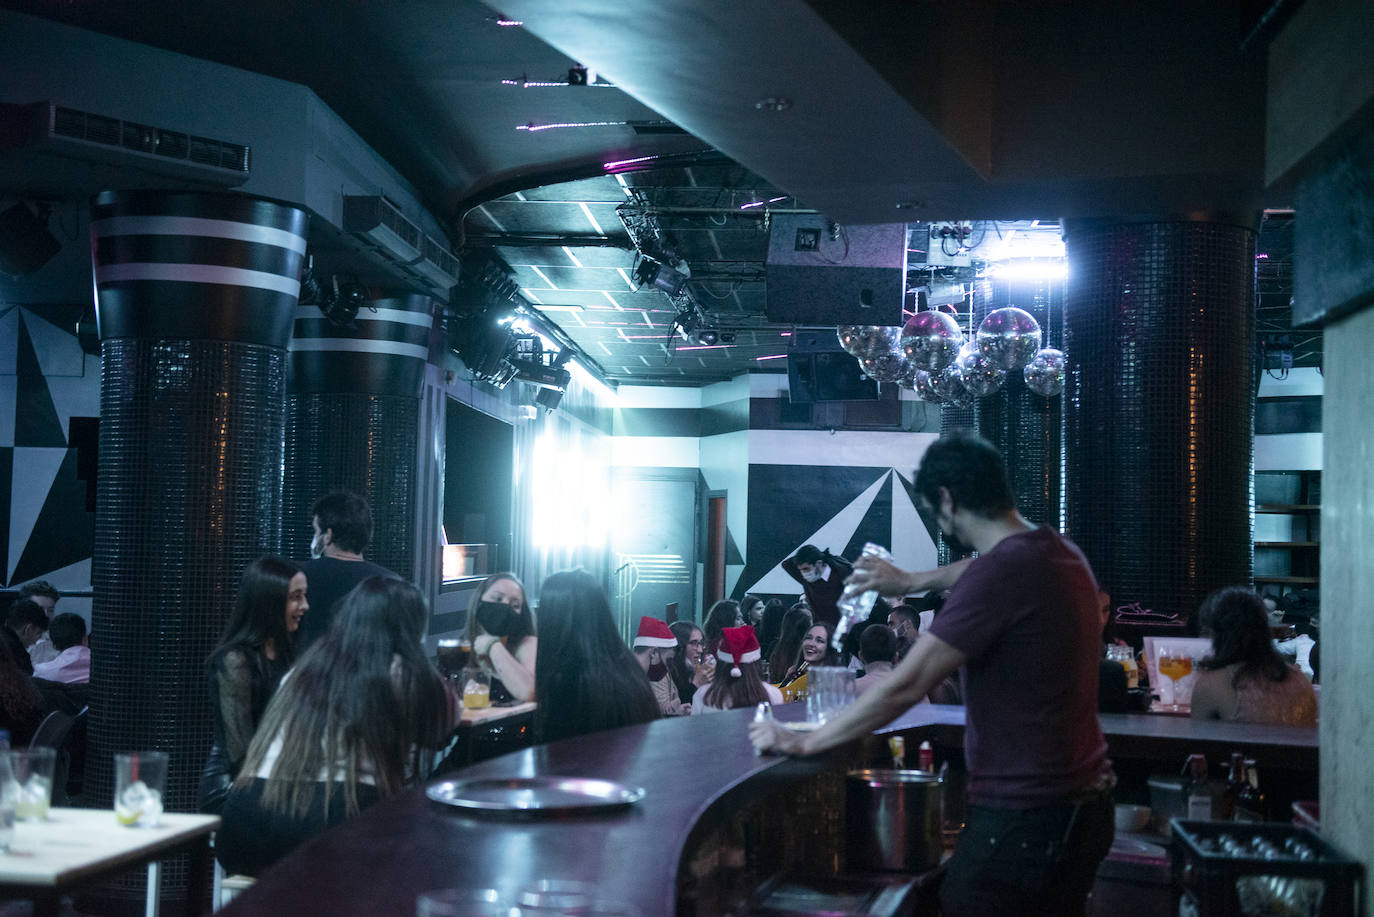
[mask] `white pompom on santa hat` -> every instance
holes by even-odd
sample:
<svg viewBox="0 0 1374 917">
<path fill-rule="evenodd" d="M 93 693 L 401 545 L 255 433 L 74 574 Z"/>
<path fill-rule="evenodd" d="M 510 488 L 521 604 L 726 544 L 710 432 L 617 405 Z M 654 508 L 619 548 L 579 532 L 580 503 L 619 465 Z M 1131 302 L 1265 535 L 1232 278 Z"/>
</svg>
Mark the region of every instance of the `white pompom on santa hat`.
<svg viewBox="0 0 1374 917">
<path fill-rule="evenodd" d="M 642 616 L 633 643 L 633 647 L 648 647 L 663 648 L 676 647 L 678 642 L 668 625 L 661 620 L 650 616 Z"/>
<path fill-rule="evenodd" d="M 717 655 L 718 659 L 723 662 L 732 663 L 731 676 L 737 678 L 742 675 L 740 664 L 755 662 L 761 660 L 761 650 L 753 626 L 723 628 Z"/>
</svg>

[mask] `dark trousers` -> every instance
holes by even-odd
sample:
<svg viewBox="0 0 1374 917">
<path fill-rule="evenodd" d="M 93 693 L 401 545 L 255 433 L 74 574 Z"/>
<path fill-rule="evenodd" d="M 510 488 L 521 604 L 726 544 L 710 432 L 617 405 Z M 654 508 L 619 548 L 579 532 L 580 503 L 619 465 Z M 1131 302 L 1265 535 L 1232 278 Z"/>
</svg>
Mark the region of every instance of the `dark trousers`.
<svg viewBox="0 0 1374 917">
<path fill-rule="evenodd" d="M 1024 810 L 970 806 L 965 826 L 940 888 L 941 911 L 945 917 L 1003 915 L 1033 915 L 1082 917 L 1098 866 L 1109 850 L 1114 838 L 1114 806 L 1110 788 L 1094 792 L 1077 800 Z"/>
</svg>

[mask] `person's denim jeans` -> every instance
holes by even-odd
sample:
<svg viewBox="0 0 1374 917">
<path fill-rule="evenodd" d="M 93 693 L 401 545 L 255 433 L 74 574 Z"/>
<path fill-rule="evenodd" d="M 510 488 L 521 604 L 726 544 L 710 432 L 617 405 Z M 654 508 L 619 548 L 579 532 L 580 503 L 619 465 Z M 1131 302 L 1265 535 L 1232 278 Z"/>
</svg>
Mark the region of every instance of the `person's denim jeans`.
<svg viewBox="0 0 1374 917">
<path fill-rule="evenodd" d="M 1112 845 L 1114 834 L 1114 807 L 1111 789 L 1104 789 L 1076 801 L 1023 810 L 970 806 L 965 826 L 939 891 L 943 917 L 1005 915 L 1070 915 L 1082 917 L 1098 866 Z"/>
</svg>

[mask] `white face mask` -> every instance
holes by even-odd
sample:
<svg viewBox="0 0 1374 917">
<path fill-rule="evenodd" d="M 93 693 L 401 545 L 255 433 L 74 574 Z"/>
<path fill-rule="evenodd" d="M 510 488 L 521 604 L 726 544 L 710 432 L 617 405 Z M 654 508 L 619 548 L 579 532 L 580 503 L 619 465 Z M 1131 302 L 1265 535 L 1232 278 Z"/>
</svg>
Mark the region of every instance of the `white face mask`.
<svg viewBox="0 0 1374 917">
<path fill-rule="evenodd" d="M 821 575 L 819 567 L 813 565 L 812 570 L 800 572 L 804 580 L 809 583 L 814 583 L 821 579 Z"/>
</svg>

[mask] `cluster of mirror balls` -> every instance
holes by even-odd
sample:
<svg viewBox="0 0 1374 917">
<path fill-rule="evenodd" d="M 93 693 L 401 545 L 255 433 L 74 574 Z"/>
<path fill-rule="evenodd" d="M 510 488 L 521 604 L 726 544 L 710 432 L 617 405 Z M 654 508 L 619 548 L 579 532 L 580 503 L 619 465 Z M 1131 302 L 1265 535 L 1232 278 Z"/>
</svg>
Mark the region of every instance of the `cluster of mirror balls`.
<svg viewBox="0 0 1374 917">
<path fill-rule="evenodd" d="M 1036 319 L 1023 309 L 1008 307 L 990 312 L 981 322 L 972 340 L 968 340 L 953 317 L 942 311 L 920 311 L 902 326 L 841 326 L 836 330 L 842 348 L 857 358 L 864 373 L 875 381 L 899 384 L 916 392 L 920 400 L 966 406 L 1001 389 L 1007 373 L 1020 369 L 1028 389 L 1047 398 L 1060 394 L 1064 388 L 1066 358 L 1061 350 L 1041 347 L 1041 329 Z"/>
</svg>

